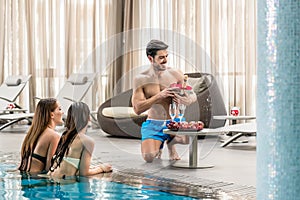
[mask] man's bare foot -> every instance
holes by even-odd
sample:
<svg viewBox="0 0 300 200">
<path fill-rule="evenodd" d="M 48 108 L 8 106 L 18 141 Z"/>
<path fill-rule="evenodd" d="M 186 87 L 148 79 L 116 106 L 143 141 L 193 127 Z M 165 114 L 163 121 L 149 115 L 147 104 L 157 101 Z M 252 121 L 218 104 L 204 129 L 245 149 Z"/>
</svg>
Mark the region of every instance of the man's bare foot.
<svg viewBox="0 0 300 200">
<path fill-rule="evenodd" d="M 174 136 L 169 142 L 168 140 L 168 144 L 189 144 L 189 136 L 185 135 L 178 135 Z"/>
<path fill-rule="evenodd" d="M 172 160 L 180 160 L 181 159 L 178 154 L 176 150 L 174 145 L 168 145 L 169 155 L 169 159 Z"/>
<path fill-rule="evenodd" d="M 183 144 L 189 144 L 189 136 L 185 135 L 179 135 L 181 136 L 178 135 L 174 138 L 176 139 L 176 143 Z"/>
<path fill-rule="evenodd" d="M 161 159 L 162 151 L 161 149 L 160 149 L 157 155 L 157 158 L 160 159 Z"/>
</svg>

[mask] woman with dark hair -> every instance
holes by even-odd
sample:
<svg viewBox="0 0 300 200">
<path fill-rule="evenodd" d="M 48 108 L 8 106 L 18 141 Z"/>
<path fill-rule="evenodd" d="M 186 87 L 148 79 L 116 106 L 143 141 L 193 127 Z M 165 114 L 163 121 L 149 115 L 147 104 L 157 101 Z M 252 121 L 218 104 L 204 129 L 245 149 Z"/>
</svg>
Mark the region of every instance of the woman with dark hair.
<svg viewBox="0 0 300 200">
<path fill-rule="evenodd" d="M 57 148 L 54 156 L 51 161 L 51 166 L 50 170 L 48 174 L 54 178 L 64 178 L 68 176 L 73 176 L 77 175 L 82 176 L 88 176 L 106 172 L 112 171 L 111 165 L 107 164 L 101 164 L 95 167 L 91 168 L 90 166 L 92 155 L 94 148 L 94 143 L 92 139 L 86 135 L 86 132 L 90 118 L 90 112 L 89 108 L 85 103 L 81 102 L 76 102 L 71 105 L 68 110 L 67 117 L 65 124 L 66 129 L 63 133 L 61 137 Z"/>
<path fill-rule="evenodd" d="M 63 117 L 63 112 L 58 101 L 54 98 L 47 98 L 45 99 L 41 99 L 38 104 L 33 118 L 32 124 L 28 131 L 26 136 L 24 139 L 21 150 L 21 161 L 20 165 L 18 169 L 24 172 L 39 173 L 43 172 L 48 171 L 51 165 L 51 159 L 54 154 L 60 138 L 59 134 L 54 130 L 57 125 L 63 124 L 62 115 Z"/>
</svg>

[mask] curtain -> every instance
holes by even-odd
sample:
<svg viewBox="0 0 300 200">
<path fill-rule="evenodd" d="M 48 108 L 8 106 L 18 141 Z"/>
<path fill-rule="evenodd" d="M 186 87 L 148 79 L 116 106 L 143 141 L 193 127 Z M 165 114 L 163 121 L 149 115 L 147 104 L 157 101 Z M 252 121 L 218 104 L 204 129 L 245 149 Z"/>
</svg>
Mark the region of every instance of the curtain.
<svg viewBox="0 0 300 200">
<path fill-rule="evenodd" d="M 7 76 L 12 75 L 26 75 L 31 73 L 28 68 L 29 64 L 28 54 L 29 56 L 28 48 L 28 44 L 26 39 L 28 35 L 25 24 L 25 6 L 23 1 L 0 1 L 0 83 L 3 83 Z M 28 99 L 32 99 L 33 95 L 31 92 L 33 91 L 32 86 L 32 79 L 17 100 L 18 105 L 25 105 L 26 108 L 33 109 L 33 103 Z"/>
<path fill-rule="evenodd" d="M 106 14 L 108 1 L 100 1 L 80 0 L 76 1 L 66 0 L 42 0 L 20 1 L 9 0 L 0 2 L 0 8 L 1 12 L 0 17 L 0 67 L 1 73 L 0 78 L 1 84 L 7 75 L 16 74 L 32 74 L 32 93 L 28 96 L 29 92 L 24 91 L 19 100 L 24 107 L 30 107 L 31 112 L 34 109 L 33 98 L 35 96 L 43 98 L 56 96 L 68 77 L 73 73 L 93 72 L 97 73 L 102 71 L 105 66 L 101 66 L 91 54 L 96 47 L 105 39 L 106 34 L 104 30 L 108 25 L 104 26 L 103 20 L 107 19 Z M 95 109 L 104 99 L 102 92 L 97 92 L 97 84 L 103 85 L 101 80 L 102 74 L 99 75 L 92 89 L 86 96 L 85 100 Z"/>
<path fill-rule="evenodd" d="M 236 106 L 240 107 L 242 115 L 255 115 L 256 101 L 256 29 L 256 1 L 238 0 L 221 1 L 211 1 L 211 22 L 210 26 L 211 34 L 211 59 L 215 66 L 215 74 L 219 80 L 219 84 L 223 90 L 225 104 L 229 112 L 231 107 Z"/>
<path fill-rule="evenodd" d="M 185 72 L 191 72 L 198 71 L 210 73 L 216 76 L 228 111 L 234 106 L 240 107 L 242 115 L 255 115 L 256 98 L 256 1 L 236 0 L 229 0 L 225 1 L 219 0 L 208 2 L 204 0 L 193 0 L 189 1 L 175 0 L 154 0 L 150 1 L 144 0 L 130 0 L 125 2 L 125 9 L 124 20 L 125 24 L 131 22 L 130 26 L 126 26 L 125 31 L 131 28 L 130 36 L 134 36 L 133 45 L 130 40 L 124 40 L 126 46 L 138 46 L 132 50 L 130 55 L 136 59 L 131 59 L 127 55 L 127 61 L 120 70 L 125 70 L 128 66 L 132 67 L 131 71 L 141 71 L 150 65 L 145 55 L 145 46 L 150 39 L 160 39 L 166 42 L 169 46 L 169 65 L 173 67 L 178 68 Z M 138 60 L 138 64 L 133 62 Z M 126 84 L 132 84 L 130 81 Z M 131 16 L 135 16 L 133 20 Z"/>
<path fill-rule="evenodd" d="M 146 44 L 152 39 L 161 39 L 169 45 L 169 65 L 180 69 L 184 72 L 193 72 L 198 71 L 210 73 L 216 76 L 224 97 L 225 104 L 229 112 L 230 106 L 240 106 L 241 114 L 255 115 L 256 75 L 256 1 L 236 0 L 216 0 L 212 1 L 200 0 L 192 0 L 188 1 L 178 0 L 105 0 L 101 1 L 93 0 L 38 0 L 24 1 L 7 0 L 0 2 L 0 81 L 2 82 L 7 75 L 14 74 L 32 74 L 33 89 L 30 98 L 25 91 L 19 101 L 26 105 L 31 103 L 33 96 L 45 97 L 56 96 L 69 75 L 78 72 L 90 72 L 99 73 L 92 89 L 85 99 L 94 110 L 104 101 L 119 92 L 132 88 L 133 77 L 150 66 L 145 53 Z"/>
</svg>

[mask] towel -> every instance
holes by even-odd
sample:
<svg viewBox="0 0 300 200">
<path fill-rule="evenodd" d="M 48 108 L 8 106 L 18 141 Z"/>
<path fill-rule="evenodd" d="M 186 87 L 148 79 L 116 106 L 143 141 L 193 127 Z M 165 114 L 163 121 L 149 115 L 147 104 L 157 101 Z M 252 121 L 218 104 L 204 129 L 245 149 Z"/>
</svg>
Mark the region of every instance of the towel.
<svg viewBox="0 0 300 200">
<path fill-rule="evenodd" d="M 81 85 L 86 83 L 88 79 L 86 75 L 77 74 L 73 74 L 69 77 L 68 81 L 73 85 Z"/>
<path fill-rule="evenodd" d="M 17 77 L 9 76 L 11 77 L 8 77 L 5 81 L 6 85 L 9 86 L 16 86 L 20 85 L 22 81 L 21 78 Z"/>
</svg>

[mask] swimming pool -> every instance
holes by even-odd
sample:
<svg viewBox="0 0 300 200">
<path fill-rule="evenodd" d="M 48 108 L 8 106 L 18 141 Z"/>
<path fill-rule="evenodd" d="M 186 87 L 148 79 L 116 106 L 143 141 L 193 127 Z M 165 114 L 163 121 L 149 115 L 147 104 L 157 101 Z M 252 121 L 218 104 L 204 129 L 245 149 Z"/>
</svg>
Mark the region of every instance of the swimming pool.
<svg viewBox="0 0 300 200">
<path fill-rule="evenodd" d="M 46 177 L 21 175 L 19 171 L 11 171 L 12 169 L 16 169 L 19 156 L 15 153 L 8 153 L 0 152 L 0 199 L 7 199 L 11 200 L 20 199 L 110 199 L 131 199 L 173 199 L 177 200 L 186 199 L 203 199 L 207 200 L 218 199 L 224 199 L 223 193 L 205 188 L 192 187 L 173 180 L 154 176 L 137 172 L 120 171 L 116 170 L 113 173 L 101 174 L 91 177 L 75 177 L 60 181 L 60 183 L 55 182 Z M 232 198 L 224 198 L 228 200 Z"/>
</svg>

